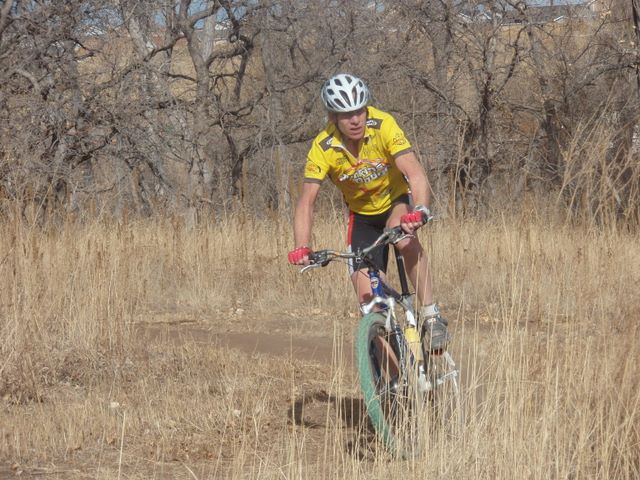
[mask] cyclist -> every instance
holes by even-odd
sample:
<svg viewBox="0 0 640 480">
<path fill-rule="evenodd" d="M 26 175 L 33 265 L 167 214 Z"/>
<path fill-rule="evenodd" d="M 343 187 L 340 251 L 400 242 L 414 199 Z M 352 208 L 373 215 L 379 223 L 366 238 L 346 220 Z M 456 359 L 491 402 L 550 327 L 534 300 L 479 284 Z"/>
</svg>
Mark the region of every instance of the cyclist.
<svg viewBox="0 0 640 480">
<path fill-rule="evenodd" d="M 327 176 L 340 190 L 349 208 L 348 235 L 348 248 L 352 251 L 370 245 L 385 229 L 400 225 L 408 233 L 413 233 L 430 219 L 431 213 L 428 206 L 430 198 L 427 176 L 403 131 L 390 114 L 368 105 L 370 96 L 367 86 L 361 79 L 353 75 L 342 73 L 332 77 L 321 87 L 321 98 L 328 114 L 328 124 L 314 139 L 307 158 L 302 189 L 296 208 L 294 219 L 294 234 L 295 248 L 288 255 L 289 263 L 297 265 L 309 265 L 310 245 L 315 202 L 322 182 Z M 418 316 L 430 333 L 430 347 L 432 351 L 444 350 L 448 341 L 447 322 L 441 316 L 437 305 L 433 302 L 432 283 L 428 259 L 417 237 L 413 236 L 404 240 L 396 245 L 405 259 L 407 273 L 422 305 Z M 361 306 L 369 302 L 372 296 L 367 270 L 351 262 L 348 269 Z M 384 274 L 387 268 L 388 248 L 374 250 L 375 265 Z"/>
</svg>

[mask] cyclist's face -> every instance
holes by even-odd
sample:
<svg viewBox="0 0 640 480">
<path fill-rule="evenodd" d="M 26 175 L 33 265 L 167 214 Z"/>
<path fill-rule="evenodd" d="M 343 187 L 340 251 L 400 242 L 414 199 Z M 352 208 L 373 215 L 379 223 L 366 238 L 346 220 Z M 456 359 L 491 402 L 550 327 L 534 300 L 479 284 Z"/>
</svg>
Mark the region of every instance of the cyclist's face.
<svg viewBox="0 0 640 480">
<path fill-rule="evenodd" d="M 358 141 L 364 137 L 366 120 L 367 115 L 366 108 L 362 108 L 352 112 L 336 113 L 336 123 L 338 128 L 342 135 L 351 140 Z"/>
</svg>

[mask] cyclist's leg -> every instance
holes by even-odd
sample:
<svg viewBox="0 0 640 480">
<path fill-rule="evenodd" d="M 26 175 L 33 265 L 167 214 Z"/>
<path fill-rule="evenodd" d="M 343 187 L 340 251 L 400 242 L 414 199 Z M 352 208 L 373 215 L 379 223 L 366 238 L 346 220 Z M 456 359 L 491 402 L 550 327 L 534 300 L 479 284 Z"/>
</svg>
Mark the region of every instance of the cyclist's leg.
<svg viewBox="0 0 640 480">
<path fill-rule="evenodd" d="M 368 246 L 375 241 L 384 230 L 387 218 L 387 214 L 374 215 L 370 216 L 361 215 L 350 212 L 347 238 L 348 250 L 353 251 Z M 367 303 L 371 300 L 372 296 L 370 282 L 367 269 L 350 261 L 349 264 L 349 273 L 360 305 Z M 386 270 L 388 258 L 388 248 L 381 248 L 373 252 L 374 261 L 383 278 Z"/>
<path fill-rule="evenodd" d="M 433 291 L 429 260 L 416 235 L 400 242 L 396 246 L 404 257 L 407 274 L 415 289 L 418 297 L 422 305 L 419 316 L 424 330 L 429 335 L 425 335 L 427 344 L 425 348 L 433 352 L 440 352 L 444 351 L 449 340 L 448 323 L 440 314 L 439 310 L 433 299 Z M 394 206 L 387 222 L 387 227 L 391 228 L 400 225 L 400 216 L 410 212 L 409 203 L 399 202 Z"/>
<path fill-rule="evenodd" d="M 359 305 L 364 305 L 370 302 L 372 298 L 372 293 L 369 279 L 368 274 L 366 269 L 361 269 L 351 273 L 351 279 L 355 289 Z"/>
<path fill-rule="evenodd" d="M 400 241 L 396 246 L 403 256 L 405 260 L 405 267 L 409 278 L 416 290 L 416 294 L 422 305 L 429 305 L 433 304 L 433 291 L 429 260 L 417 236 Z M 402 215 L 410 212 L 409 204 L 401 201 L 395 204 L 391 212 L 387 221 L 387 228 L 392 228 L 400 225 L 400 219 Z"/>
</svg>

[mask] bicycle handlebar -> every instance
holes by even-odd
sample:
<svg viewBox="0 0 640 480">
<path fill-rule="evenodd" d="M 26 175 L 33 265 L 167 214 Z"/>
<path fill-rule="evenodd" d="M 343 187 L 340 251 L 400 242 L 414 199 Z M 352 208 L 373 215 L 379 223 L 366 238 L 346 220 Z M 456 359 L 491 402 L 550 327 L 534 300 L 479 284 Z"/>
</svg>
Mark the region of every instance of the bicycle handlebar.
<svg viewBox="0 0 640 480">
<path fill-rule="evenodd" d="M 315 251 L 310 254 L 309 258 L 312 263 L 302 268 L 301 273 L 311 269 L 321 267 L 328 265 L 331 261 L 339 259 L 347 259 L 364 258 L 372 251 L 377 248 L 390 244 L 395 244 L 404 239 L 414 235 L 407 233 L 399 226 L 387 230 L 381 235 L 369 246 L 355 252 L 346 251 L 324 250 Z"/>
</svg>

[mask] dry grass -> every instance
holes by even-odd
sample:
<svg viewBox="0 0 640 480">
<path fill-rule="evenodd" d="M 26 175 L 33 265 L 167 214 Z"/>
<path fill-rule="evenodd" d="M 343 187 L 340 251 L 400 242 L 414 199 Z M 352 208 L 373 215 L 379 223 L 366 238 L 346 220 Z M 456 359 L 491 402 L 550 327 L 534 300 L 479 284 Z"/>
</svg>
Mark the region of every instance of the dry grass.
<svg viewBox="0 0 640 480">
<path fill-rule="evenodd" d="M 18 223 L 0 225 L 0 336 L 0 475 L 23 472 L 57 478 L 380 478 L 402 476 L 468 478 L 638 478 L 640 472 L 640 388 L 636 366 L 640 358 L 636 320 L 640 313 L 640 246 L 635 236 L 617 231 L 600 231 L 548 224 L 531 216 L 476 222 L 441 221 L 422 234 L 432 254 L 438 296 L 452 322 L 455 339 L 452 350 L 462 366 L 466 423 L 459 435 L 433 434 L 427 458 L 407 462 L 393 460 L 378 446 L 368 430 L 351 361 L 351 337 L 355 326 L 354 299 L 343 270 L 335 266 L 302 277 L 283 261 L 290 242 L 288 223 L 277 219 L 267 222 L 242 217 L 190 230 L 174 220 L 113 224 L 87 223 L 40 230 Z M 316 245 L 342 246 L 343 226 L 326 220 L 317 226 Z M 323 358 L 308 358 L 295 347 L 302 337 L 329 348 Z M 262 347 L 252 343 L 255 338 L 266 340 Z"/>
</svg>

